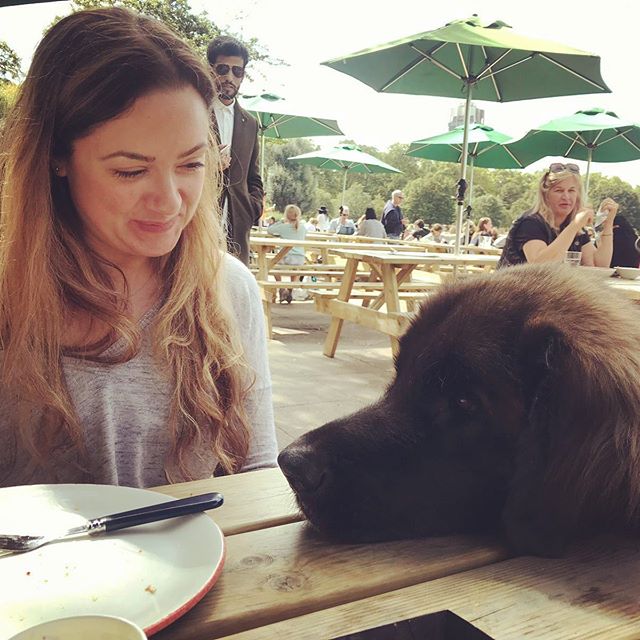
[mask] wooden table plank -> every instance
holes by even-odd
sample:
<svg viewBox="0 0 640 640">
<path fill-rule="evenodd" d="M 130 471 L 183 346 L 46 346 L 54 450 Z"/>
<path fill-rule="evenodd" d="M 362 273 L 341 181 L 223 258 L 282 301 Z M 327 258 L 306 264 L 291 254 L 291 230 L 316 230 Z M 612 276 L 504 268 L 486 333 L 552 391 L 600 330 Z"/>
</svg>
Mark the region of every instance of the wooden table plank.
<svg viewBox="0 0 640 640">
<path fill-rule="evenodd" d="M 506 557 L 506 549 L 482 539 L 462 536 L 358 545 L 329 543 L 312 530 L 305 522 L 286 525 L 232 536 L 226 540 L 228 556 L 222 576 L 209 594 L 191 611 L 155 637 L 159 640 L 211 640 L 225 635 L 318 611 L 371 596 L 498 561 Z M 297 638 L 307 638 L 306 634 L 298 632 Z"/>
<path fill-rule="evenodd" d="M 229 536 L 248 531 L 299 521 L 304 518 L 297 508 L 293 494 L 284 476 L 279 468 L 259 470 L 254 472 L 151 488 L 155 491 L 179 498 L 215 491 L 222 493 L 224 497 L 224 505 L 208 513 L 213 518 L 225 535 Z"/>
<path fill-rule="evenodd" d="M 431 612 L 450 610 L 480 629 L 496 640 L 628 640 L 640 638 L 640 553 L 638 541 L 603 538 L 580 546 L 564 559 L 517 558 L 372 597 L 227 637 L 231 640 L 298 640 L 323 640 Z"/>
</svg>

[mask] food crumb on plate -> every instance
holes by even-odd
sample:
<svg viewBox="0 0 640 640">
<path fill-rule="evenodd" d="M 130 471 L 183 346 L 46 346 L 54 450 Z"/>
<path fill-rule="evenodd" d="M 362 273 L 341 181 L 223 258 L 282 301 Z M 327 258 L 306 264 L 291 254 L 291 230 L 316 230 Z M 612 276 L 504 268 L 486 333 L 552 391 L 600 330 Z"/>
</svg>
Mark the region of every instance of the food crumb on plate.
<svg viewBox="0 0 640 640">
<path fill-rule="evenodd" d="M 153 594 L 156 592 L 156 588 L 153 585 L 149 584 L 145 589 L 145 591 L 151 594 Z"/>
</svg>

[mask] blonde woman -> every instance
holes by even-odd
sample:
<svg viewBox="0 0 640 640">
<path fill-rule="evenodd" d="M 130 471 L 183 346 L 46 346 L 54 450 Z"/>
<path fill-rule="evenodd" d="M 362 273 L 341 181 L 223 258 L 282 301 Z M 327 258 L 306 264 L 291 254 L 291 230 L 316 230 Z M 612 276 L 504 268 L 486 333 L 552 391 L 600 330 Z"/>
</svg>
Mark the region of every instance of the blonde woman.
<svg viewBox="0 0 640 640">
<path fill-rule="evenodd" d="M 257 286 L 246 267 L 224 252 L 224 239 L 218 220 L 218 156 L 210 129 L 210 108 L 214 93 L 208 71 L 190 48 L 159 22 L 118 7 L 77 12 L 59 21 L 42 39 L 5 129 L 0 174 L 0 484 L 89 482 L 142 487 L 275 465 L 276 447 L 264 329 Z"/>
<path fill-rule="evenodd" d="M 285 207 L 283 220 L 272 225 L 267 230 L 268 234 L 280 237 L 287 240 L 305 240 L 307 231 L 303 222 L 300 207 L 290 204 Z M 283 265 L 298 266 L 304 265 L 305 260 L 305 251 L 303 247 L 299 247 L 293 246 L 281 261 Z M 283 289 L 279 289 L 279 303 L 286 302 L 290 304 L 293 298 L 292 293 L 292 289 Z M 291 282 L 298 280 L 302 280 L 302 277 L 296 276 L 290 276 Z M 281 278 L 276 274 L 275 278 L 278 282 Z"/>
<path fill-rule="evenodd" d="M 613 224 L 619 205 L 610 198 L 604 198 L 600 208 L 607 213 L 598 248 L 593 245 L 584 227 L 593 223 L 594 211 L 586 205 L 578 165 L 571 163 L 552 163 L 541 177 L 535 202 L 533 208 L 514 222 L 507 237 L 498 266 L 503 267 L 521 263 L 563 262 L 567 251 L 581 252 L 581 265 L 609 267 L 613 248 Z"/>
</svg>

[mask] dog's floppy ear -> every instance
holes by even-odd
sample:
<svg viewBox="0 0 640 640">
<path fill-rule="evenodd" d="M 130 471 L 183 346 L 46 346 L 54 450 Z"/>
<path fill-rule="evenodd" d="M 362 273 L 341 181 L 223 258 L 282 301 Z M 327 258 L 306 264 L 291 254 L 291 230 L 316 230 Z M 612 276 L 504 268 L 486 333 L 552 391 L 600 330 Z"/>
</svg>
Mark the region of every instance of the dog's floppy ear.
<svg viewBox="0 0 640 640">
<path fill-rule="evenodd" d="M 502 517 L 504 527 L 510 546 L 520 553 L 548 556 L 562 555 L 574 518 L 565 508 L 564 499 L 558 497 L 553 468 L 558 431 L 565 430 L 563 424 L 572 414 L 562 403 L 564 386 L 561 379 L 571 368 L 571 346 L 560 328 L 545 322 L 536 322 L 525 326 L 517 352 L 528 419 L 517 443 L 514 472 Z M 573 400 L 565 397 L 568 406 Z"/>
</svg>

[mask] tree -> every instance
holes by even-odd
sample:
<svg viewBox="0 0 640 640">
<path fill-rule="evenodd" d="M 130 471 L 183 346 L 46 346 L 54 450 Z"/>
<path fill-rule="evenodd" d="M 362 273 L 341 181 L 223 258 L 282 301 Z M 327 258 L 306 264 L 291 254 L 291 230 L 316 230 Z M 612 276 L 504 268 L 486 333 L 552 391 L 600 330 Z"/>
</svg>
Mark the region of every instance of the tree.
<svg viewBox="0 0 640 640">
<path fill-rule="evenodd" d="M 72 12 L 85 9 L 108 6 L 123 6 L 138 12 L 158 19 L 169 26 L 185 40 L 189 42 L 202 56 L 206 58 L 206 49 L 211 40 L 223 32 L 211 21 L 206 11 L 196 14 L 192 13 L 188 0 L 73 0 L 72 7 Z M 233 33 L 227 33 L 242 41 L 249 51 L 250 59 L 255 62 L 264 61 L 277 63 L 281 61 L 270 59 L 266 50 L 256 38 L 246 40 Z M 59 21 L 59 16 L 54 22 Z"/>
<path fill-rule="evenodd" d="M 617 177 L 605 177 L 600 174 L 593 174 L 590 179 L 589 201 L 596 210 L 601 202 L 605 197 L 610 197 L 620 204 L 619 212 L 625 216 L 632 226 L 640 228 L 640 201 L 637 193 L 629 184 Z"/>
<path fill-rule="evenodd" d="M 267 199 L 276 206 L 277 210 L 282 211 L 287 204 L 297 204 L 305 213 L 317 208 L 316 197 L 317 180 L 312 167 L 297 163 L 287 162 L 287 158 L 311 151 L 314 146 L 306 139 L 292 139 L 284 141 L 274 141 L 265 148 L 265 163 L 267 171 L 266 185 Z"/>
<path fill-rule="evenodd" d="M 454 201 L 451 188 L 446 176 L 438 173 L 412 180 L 405 188 L 406 199 L 405 204 L 406 210 L 402 210 L 410 221 L 421 219 L 430 224 L 436 222 L 450 224 L 454 218 Z"/>
<path fill-rule="evenodd" d="M 18 80 L 20 76 L 20 70 L 21 62 L 20 58 L 14 50 L 4 41 L 0 41 L 0 84 Z"/>
<path fill-rule="evenodd" d="M 490 194 L 485 194 L 473 199 L 472 206 L 472 218 L 476 223 L 482 217 L 487 217 L 491 218 L 493 224 L 497 226 L 509 226 L 511 221 L 508 216 L 508 212 L 502 201 L 498 196 Z"/>
</svg>

